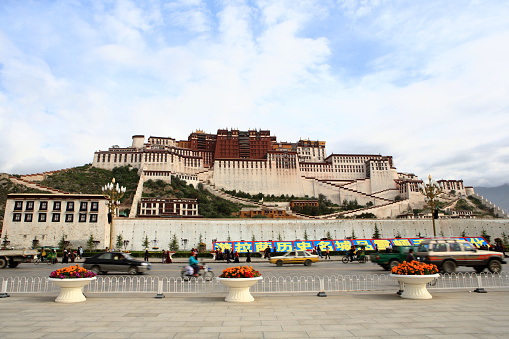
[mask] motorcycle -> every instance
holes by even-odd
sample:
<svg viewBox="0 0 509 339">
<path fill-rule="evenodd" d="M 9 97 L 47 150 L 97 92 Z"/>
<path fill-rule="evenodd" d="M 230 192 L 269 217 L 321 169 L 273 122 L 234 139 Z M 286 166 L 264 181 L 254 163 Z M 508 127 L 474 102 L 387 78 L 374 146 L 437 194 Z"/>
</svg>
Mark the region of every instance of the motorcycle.
<svg viewBox="0 0 509 339">
<path fill-rule="evenodd" d="M 188 280 L 192 278 L 196 278 L 201 277 L 205 280 L 207 281 L 211 281 L 214 277 L 214 273 L 213 273 L 212 269 L 205 264 L 201 264 L 199 272 L 197 277 L 194 276 L 194 271 L 192 267 L 190 266 L 183 266 L 181 272 L 181 276 L 183 280 Z"/>
</svg>

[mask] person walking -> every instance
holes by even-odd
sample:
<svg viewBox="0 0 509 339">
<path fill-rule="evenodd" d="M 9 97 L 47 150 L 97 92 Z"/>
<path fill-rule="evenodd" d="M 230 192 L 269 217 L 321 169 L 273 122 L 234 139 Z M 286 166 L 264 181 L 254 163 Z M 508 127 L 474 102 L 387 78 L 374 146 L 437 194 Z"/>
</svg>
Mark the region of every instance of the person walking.
<svg viewBox="0 0 509 339">
<path fill-rule="evenodd" d="M 322 247 L 318 246 L 316 248 L 316 254 L 321 258 L 323 258 L 321 250 L 321 248 Z"/>
<path fill-rule="evenodd" d="M 79 260 L 80 259 L 84 258 L 83 257 L 83 250 L 82 246 L 79 246 L 78 251 Z"/>
<path fill-rule="evenodd" d="M 166 260 L 166 252 L 163 248 L 162 253 L 162 258 L 161 256 L 162 260 L 162 264 L 165 264 Z"/>
<path fill-rule="evenodd" d="M 249 249 L 248 248 L 247 253 L 246 263 L 250 263 L 251 262 L 251 258 Z"/>
<path fill-rule="evenodd" d="M 329 258 L 327 259 L 331 260 L 329 249 L 329 246 L 326 247 L 325 255 L 325 259 Z"/>
<path fill-rule="evenodd" d="M 149 254 L 148 249 L 145 250 L 144 261 L 148 262 L 149 258 Z"/>
</svg>

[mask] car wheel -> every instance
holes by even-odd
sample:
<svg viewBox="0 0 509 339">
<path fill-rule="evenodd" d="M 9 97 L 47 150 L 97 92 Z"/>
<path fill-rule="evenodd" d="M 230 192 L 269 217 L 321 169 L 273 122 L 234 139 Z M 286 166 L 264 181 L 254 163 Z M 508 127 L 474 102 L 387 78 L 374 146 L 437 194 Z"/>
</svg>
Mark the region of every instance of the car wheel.
<svg viewBox="0 0 509 339">
<path fill-rule="evenodd" d="M 136 267 L 135 266 L 131 266 L 128 271 L 129 274 L 134 275 L 138 273 L 138 271 Z"/>
<path fill-rule="evenodd" d="M 11 261 L 10 260 L 9 267 L 12 268 L 16 268 L 18 266 L 19 262 Z"/>
<path fill-rule="evenodd" d="M 450 260 L 446 260 L 442 265 L 442 269 L 444 273 L 450 274 L 455 273 L 457 265 L 456 264 L 456 263 Z"/>
<path fill-rule="evenodd" d="M 367 258 L 364 256 L 365 257 L 361 257 L 358 259 L 359 263 L 366 263 L 367 262 Z"/>
<path fill-rule="evenodd" d="M 283 266 L 283 261 L 281 260 L 277 260 L 276 263 L 277 266 L 279 267 Z"/>
<path fill-rule="evenodd" d="M 345 257 L 342 258 L 342 262 L 345 264 L 347 264 L 349 262 L 349 258 L 345 256 Z"/>
<path fill-rule="evenodd" d="M 213 280 L 214 276 L 213 272 L 209 271 L 208 271 L 203 274 L 203 278 L 207 281 L 209 281 Z"/>
<path fill-rule="evenodd" d="M 394 267 L 395 267 L 399 265 L 401 263 L 397 260 L 391 260 L 389 263 L 389 267 L 391 271 Z"/>
<path fill-rule="evenodd" d="M 389 265 L 381 265 L 382 268 L 386 271 L 388 271 L 390 269 Z"/>
<path fill-rule="evenodd" d="M 485 270 L 485 266 L 474 266 L 474 271 L 475 269 L 476 273 L 481 273 Z"/>
<path fill-rule="evenodd" d="M 3 258 L 0 258 L 0 269 L 2 269 L 6 267 L 7 265 L 7 260 Z"/>
<path fill-rule="evenodd" d="M 306 266 L 310 266 L 312 263 L 312 261 L 308 259 L 304 262 L 305 267 Z"/>
<path fill-rule="evenodd" d="M 93 266 L 91 270 L 93 272 L 97 275 L 100 273 L 100 267 L 96 265 L 97 266 Z"/>
<path fill-rule="evenodd" d="M 496 273 L 494 274 L 500 273 L 502 269 L 502 265 L 501 265 L 500 261 L 496 260 L 491 260 L 488 264 L 488 270 L 492 273 Z"/>
</svg>

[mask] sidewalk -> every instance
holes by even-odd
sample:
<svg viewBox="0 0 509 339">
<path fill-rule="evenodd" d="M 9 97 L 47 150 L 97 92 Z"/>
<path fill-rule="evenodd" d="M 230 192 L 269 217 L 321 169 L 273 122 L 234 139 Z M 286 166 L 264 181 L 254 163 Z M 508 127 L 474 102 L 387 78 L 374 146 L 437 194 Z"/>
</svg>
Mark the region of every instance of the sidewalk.
<svg viewBox="0 0 509 339">
<path fill-rule="evenodd" d="M 321 298 L 313 294 L 254 294 L 255 302 L 242 304 L 225 303 L 223 294 L 188 294 L 168 295 L 163 299 L 156 299 L 150 294 L 122 295 L 87 294 L 87 302 L 72 304 L 59 304 L 52 302 L 57 295 L 19 294 L 0 300 L 2 312 L 0 319 L 0 337 L 11 338 L 237 338 L 384 338 L 402 337 L 423 338 L 507 338 L 509 334 L 506 311 L 509 298 L 509 291 L 489 289 L 487 294 L 470 293 L 466 291 L 443 292 L 433 291 L 433 300 L 405 300 L 393 293 L 364 292 L 328 293 L 327 297 Z"/>
</svg>

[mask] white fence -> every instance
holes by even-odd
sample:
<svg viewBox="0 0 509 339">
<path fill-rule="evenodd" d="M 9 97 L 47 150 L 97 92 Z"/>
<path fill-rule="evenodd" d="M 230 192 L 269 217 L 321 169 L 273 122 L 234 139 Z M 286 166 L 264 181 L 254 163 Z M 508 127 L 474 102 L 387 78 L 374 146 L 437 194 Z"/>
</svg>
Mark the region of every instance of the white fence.
<svg viewBox="0 0 509 339">
<path fill-rule="evenodd" d="M 399 289 L 397 281 L 386 274 L 354 275 L 310 276 L 293 277 L 273 276 L 265 277 L 250 289 L 252 293 L 285 293 L 318 292 L 323 291 L 327 292 L 368 291 L 395 291 Z M 226 288 L 221 283 L 215 279 L 208 281 L 201 278 L 194 278 L 187 280 L 180 278 L 165 278 L 145 276 L 120 276 L 118 277 L 99 277 L 83 289 L 85 293 L 155 293 L 159 294 L 186 293 L 200 293 L 225 292 Z M 471 273 L 458 273 L 454 274 L 444 274 L 428 285 L 428 289 L 465 289 L 488 288 L 509 288 L 509 276 L 505 273 L 497 274 L 485 273 L 481 274 Z M 0 278 L 0 294 L 17 293 L 47 293 L 58 292 L 58 288 L 46 278 L 34 277 L 10 277 L 8 278 Z"/>
</svg>

